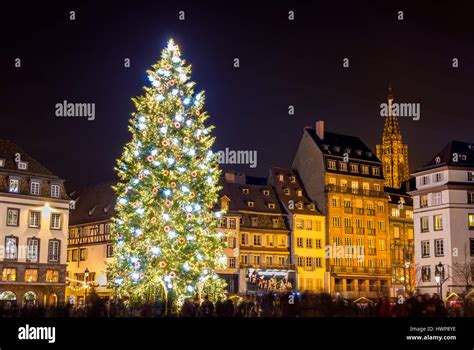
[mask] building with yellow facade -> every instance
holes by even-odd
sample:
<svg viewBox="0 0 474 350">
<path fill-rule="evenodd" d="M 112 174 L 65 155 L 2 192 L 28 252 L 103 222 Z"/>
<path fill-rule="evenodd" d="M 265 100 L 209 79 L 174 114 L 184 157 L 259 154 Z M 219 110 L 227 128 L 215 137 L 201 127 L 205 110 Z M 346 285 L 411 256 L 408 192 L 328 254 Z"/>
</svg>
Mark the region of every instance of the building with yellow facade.
<svg viewBox="0 0 474 350">
<path fill-rule="evenodd" d="M 325 245 L 326 247 L 325 232 L 325 217 L 318 209 L 316 203 L 310 200 L 306 193 L 301 180 L 296 170 L 276 167 L 272 167 L 269 178 L 269 183 L 273 185 L 281 204 L 288 214 L 288 219 L 291 232 L 290 238 L 291 256 L 291 260 L 296 266 L 296 288 L 301 291 L 313 293 L 318 293 L 326 291 L 328 276 L 326 272 Z"/>
<path fill-rule="evenodd" d="M 110 297 L 113 291 L 107 287 L 107 262 L 110 262 L 113 256 L 113 243 L 110 236 L 110 229 L 111 219 L 115 213 L 114 209 L 116 200 L 116 195 L 111 186 L 115 185 L 113 181 L 108 181 L 87 187 L 80 191 L 70 194 L 75 201 L 75 208 L 71 210 L 67 252 L 67 282 L 66 295 L 72 303 L 83 303 L 85 296 L 93 290 L 102 297 L 106 298 Z"/>
<path fill-rule="evenodd" d="M 384 180 L 381 161 L 375 155 L 359 138 L 325 131 L 323 121 L 316 123 L 315 128 L 306 127 L 295 156 L 292 167 L 298 171 L 309 196 L 319 207 L 326 218 L 326 247 L 327 269 L 330 274 L 330 290 L 333 295 L 339 295 L 351 299 L 361 297 L 373 298 L 390 294 L 391 287 L 391 269 L 388 222 L 388 200 L 384 193 Z"/>
</svg>

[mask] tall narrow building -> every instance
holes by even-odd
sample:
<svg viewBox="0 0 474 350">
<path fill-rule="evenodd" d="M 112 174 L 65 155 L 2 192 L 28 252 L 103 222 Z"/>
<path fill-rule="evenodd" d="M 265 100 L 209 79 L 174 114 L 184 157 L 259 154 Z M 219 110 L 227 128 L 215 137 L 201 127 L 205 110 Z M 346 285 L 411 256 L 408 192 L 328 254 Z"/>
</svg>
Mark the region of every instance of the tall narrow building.
<svg viewBox="0 0 474 350">
<path fill-rule="evenodd" d="M 402 142 L 402 136 L 398 125 L 397 116 L 393 114 L 392 107 L 394 100 L 391 87 L 390 86 L 388 97 L 388 106 L 387 110 L 388 114 L 386 117 L 382 139 L 382 143 L 376 146 L 377 157 L 382 161 L 385 180 L 385 186 L 399 189 L 403 182 L 409 179 L 408 150 L 408 146 Z"/>
</svg>

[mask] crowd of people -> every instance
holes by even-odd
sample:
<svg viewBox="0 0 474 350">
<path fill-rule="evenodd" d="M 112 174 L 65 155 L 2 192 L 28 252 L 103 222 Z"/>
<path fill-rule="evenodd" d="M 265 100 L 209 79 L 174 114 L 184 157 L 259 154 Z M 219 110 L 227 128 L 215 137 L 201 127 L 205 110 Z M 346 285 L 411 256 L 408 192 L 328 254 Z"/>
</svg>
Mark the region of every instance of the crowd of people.
<svg viewBox="0 0 474 350">
<path fill-rule="evenodd" d="M 175 310 L 169 304 L 157 302 L 142 305 L 138 307 L 129 305 L 126 300 L 103 300 L 93 292 L 87 299 L 86 303 L 75 305 L 68 303 L 62 306 L 45 308 L 33 303 L 26 303 L 20 308 L 13 302 L 6 302 L 0 305 L 0 317 L 21 317 L 26 318 L 59 317 L 63 318 L 76 317 L 182 317 L 193 318 L 228 317 L 474 317 L 474 300 L 466 300 L 461 303 L 451 303 L 447 304 L 437 295 L 415 295 L 406 299 L 394 298 L 381 298 L 375 302 L 364 298 L 355 302 L 339 298 L 333 299 L 329 294 L 304 294 L 294 293 L 235 296 L 220 298 L 213 303 L 208 296 L 191 298 L 185 301 L 179 310 Z"/>
</svg>

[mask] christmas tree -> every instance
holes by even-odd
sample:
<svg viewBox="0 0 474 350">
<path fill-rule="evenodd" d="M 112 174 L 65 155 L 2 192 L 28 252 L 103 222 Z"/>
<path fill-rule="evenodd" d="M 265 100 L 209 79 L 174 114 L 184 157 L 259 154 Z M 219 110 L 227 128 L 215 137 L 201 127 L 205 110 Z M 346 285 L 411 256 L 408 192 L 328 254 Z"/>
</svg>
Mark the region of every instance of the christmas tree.
<svg viewBox="0 0 474 350">
<path fill-rule="evenodd" d="M 181 305 L 185 298 L 210 291 L 221 291 L 225 284 L 215 273 L 216 269 L 224 267 L 225 262 L 223 233 L 215 231 L 220 212 L 216 212 L 215 206 L 220 188 L 218 184 L 220 173 L 217 162 L 217 155 L 210 150 L 215 140 L 210 133 L 213 127 L 204 125 L 209 115 L 204 111 L 204 92 L 194 93 L 195 82 L 190 81 L 191 67 L 181 57 L 179 48 L 171 39 L 162 51 L 161 58 L 147 73 L 152 86 L 144 87 L 144 95 L 132 99 L 136 108 L 130 121 L 131 140 L 125 147 L 116 169 L 120 180 L 114 188 L 118 196 L 113 231 L 115 246 L 115 258 L 109 269 L 112 283 L 118 297 L 128 297 L 132 302 L 141 303 L 159 300 L 172 300 L 175 305 Z"/>
</svg>

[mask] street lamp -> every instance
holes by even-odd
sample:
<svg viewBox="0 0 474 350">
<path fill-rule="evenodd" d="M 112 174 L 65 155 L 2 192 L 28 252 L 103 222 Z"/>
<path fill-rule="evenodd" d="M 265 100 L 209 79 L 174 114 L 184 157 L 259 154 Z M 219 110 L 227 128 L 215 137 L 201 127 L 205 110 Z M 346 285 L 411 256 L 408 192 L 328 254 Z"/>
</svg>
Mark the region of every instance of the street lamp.
<svg viewBox="0 0 474 350">
<path fill-rule="evenodd" d="M 87 305 L 87 297 L 88 285 L 89 271 L 87 267 L 84 272 L 85 288 L 85 292 L 84 303 L 86 307 Z"/>
<path fill-rule="evenodd" d="M 443 297 L 442 294 L 442 284 L 447 280 L 445 279 L 444 278 L 444 267 L 442 263 L 440 261 L 438 265 L 436 265 L 435 274 L 435 280 L 438 286 L 439 294 L 442 300 Z"/>
</svg>

